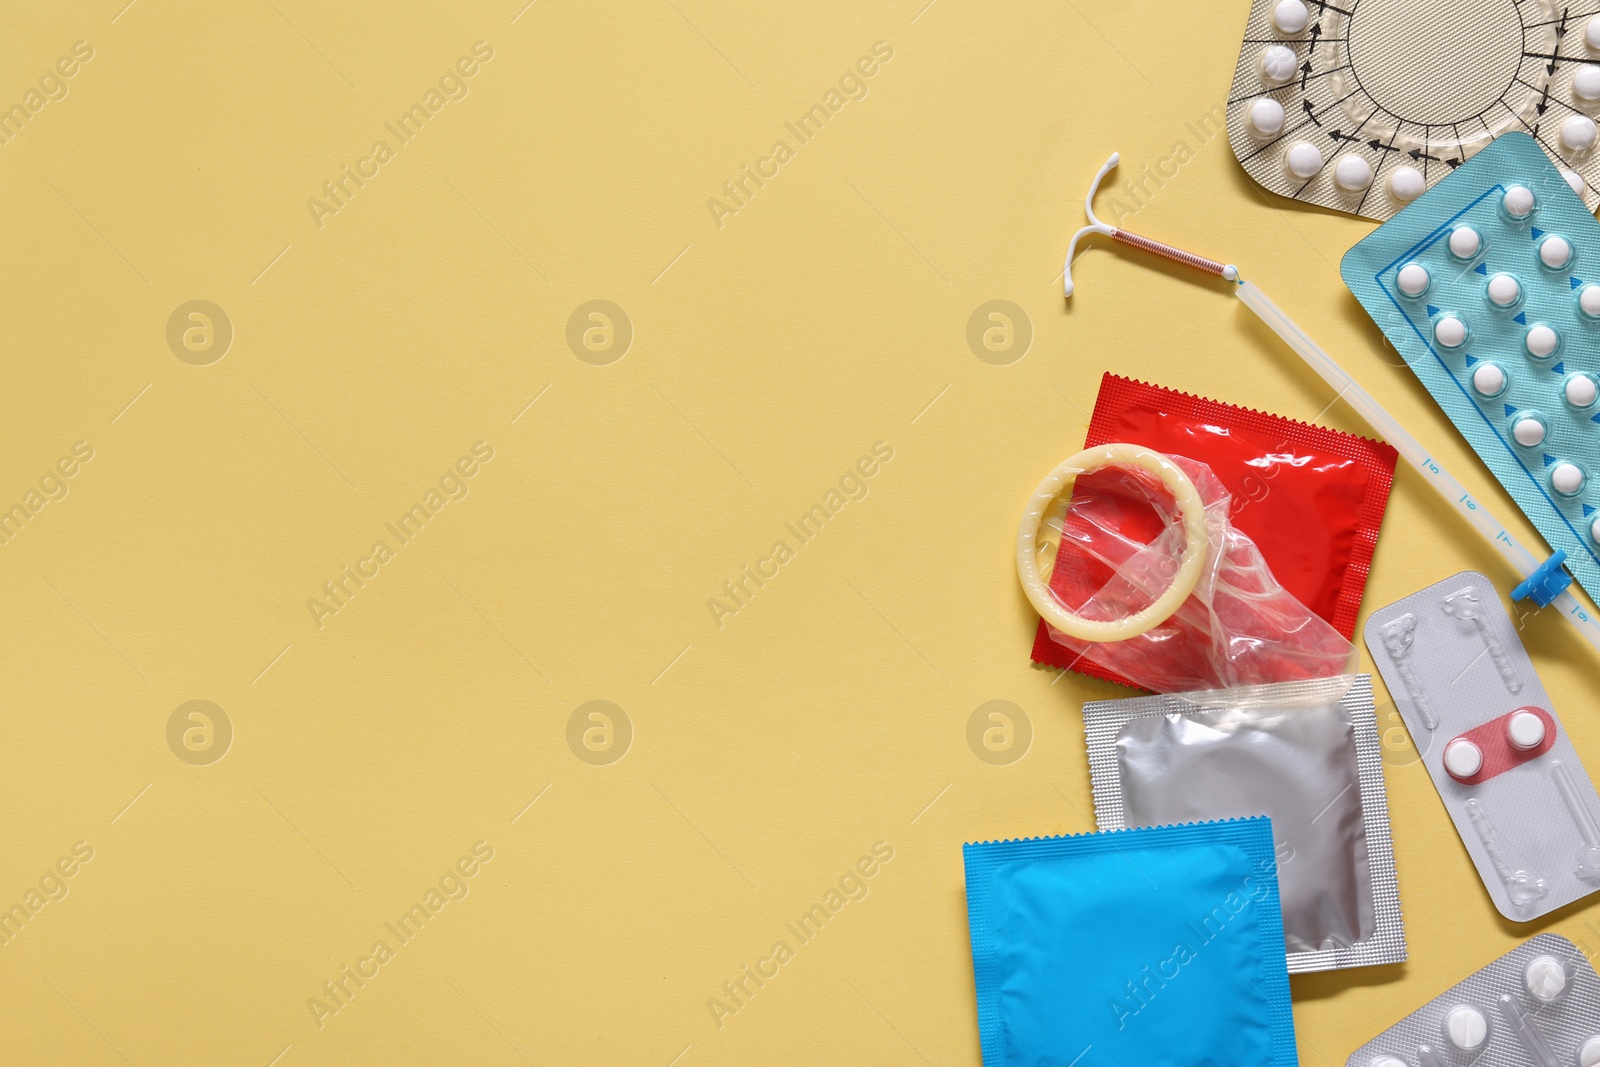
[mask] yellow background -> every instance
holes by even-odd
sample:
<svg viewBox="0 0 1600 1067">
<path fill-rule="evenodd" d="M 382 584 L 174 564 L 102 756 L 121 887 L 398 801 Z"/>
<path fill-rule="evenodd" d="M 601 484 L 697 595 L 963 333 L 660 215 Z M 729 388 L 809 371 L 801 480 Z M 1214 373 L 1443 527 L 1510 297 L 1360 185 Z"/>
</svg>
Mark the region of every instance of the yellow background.
<svg viewBox="0 0 1600 1067">
<path fill-rule="evenodd" d="M 1009 546 L 1021 503 L 1043 472 L 1078 446 L 1104 369 L 1350 431 L 1362 426 L 1217 284 L 1097 241 L 1078 261 L 1079 296 L 1065 308 L 1056 276 L 1091 173 L 1114 147 L 1131 175 L 1186 145 L 1194 153 L 1128 225 L 1242 266 L 1505 518 L 1515 511 L 1379 337 L 1337 276 L 1338 257 L 1373 224 L 1268 198 L 1251 186 L 1221 136 L 1203 142 L 1187 127 L 1226 99 L 1247 5 L 921 1 L 755 6 L 706 0 L 325 5 L 301 0 L 73 0 L 12 8 L 0 47 L 0 104 L 17 101 L 80 39 L 95 55 L 0 153 L 4 280 L 0 503 L 9 508 L 78 440 L 95 455 L 1 552 L 5 698 L 0 907 L 10 907 L 80 839 L 95 855 L 0 953 L 0 1059 L 9 1064 L 513 1064 L 977 1063 L 978 1048 L 959 849 L 962 841 L 1092 829 L 1079 706 L 1123 690 L 1029 667 L 1034 621 L 1013 576 Z M 1422 767 L 1397 760 L 1388 780 L 1411 962 L 1294 980 L 1302 1060 L 1328 1065 L 1457 979 L 1542 929 L 1600 947 L 1581 905 L 1521 929 L 1497 918 Z M 1371 609 L 1467 566 L 1507 579 L 1497 558 L 1402 470 L 1366 596 Z M 306 604 L 481 439 L 495 459 L 320 630 Z M 880 440 L 895 453 L 854 501 L 720 629 L 706 604 Z M 495 857 L 321 1029 L 306 1005 L 480 839 Z M 894 851 L 854 900 L 719 1029 L 706 1005 L 879 840 Z M 494 57 L 320 229 L 306 204 L 481 39 Z M 1593 654 L 1552 617 L 1528 627 L 1534 658 L 1580 751 L 1600 768 Z M 1031 318 L 1032 348 L 1007 367 L 980 362 L 965 340 L 972 310 L 1000 298 Z M 999 698 L 1026 710 L 1032 748 L 1011 766 L 980 762 L 965 739 L 973 709 Z M 196 298 L 224 308 L 236 336 L 221 360 L 181 362 L 165 342 L 169 315 Z M 235 730 L 224 759 L 191 766 L 168 749 L 167 720 L 191 699 L 215 702 Z M 594 366 L 568 348 L 568 317 L 596 298 L 624 308 L 634 339 L 621 360 Z M 615 701 L 633 728 L 625 757 L 596 766 L 568 747 L 568 717 L 588 700 Z M 894 55 L 809 144 L 784 130 L 880 40 Z M 795 156 L 719 229 L 706 203 L 781 138 Z"/>
</svg>

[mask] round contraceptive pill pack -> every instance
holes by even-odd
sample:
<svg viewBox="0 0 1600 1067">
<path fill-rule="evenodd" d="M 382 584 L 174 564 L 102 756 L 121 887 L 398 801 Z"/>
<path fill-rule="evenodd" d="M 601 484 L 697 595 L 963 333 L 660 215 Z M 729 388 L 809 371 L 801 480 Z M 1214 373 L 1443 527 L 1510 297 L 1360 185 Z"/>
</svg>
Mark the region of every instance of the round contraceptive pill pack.
<svg viewBox="0 0 1600 1067">
<path fill-rule="evenodd" d="M 1412 1064 L 1443 1066 L 1474 1062 L 1505 1067 L 1593 1067 L 1600 1062 L 1600 978 L 1582 951 L 1569 940 L 1557 934 L 1541 934 L 1472 974 L 1351 1053 L 1345 1067 L 1408 1067 Z"/>
<path fill-rule="evenodd" d="M 1519 131 L 1532 136 L 1591 210 L 1600 204 L 1600 128 L 1600 28 L 1595 13 L 1546 0 L 1362 0 L 1339 4 L 1310 0 L 1253 0 L 1227 106 L 1230 141 L 1243 168 L 1260 185 L 1281 195 L 1380 220 L 1389 218 L 1505 132 Z"/>
</svg>

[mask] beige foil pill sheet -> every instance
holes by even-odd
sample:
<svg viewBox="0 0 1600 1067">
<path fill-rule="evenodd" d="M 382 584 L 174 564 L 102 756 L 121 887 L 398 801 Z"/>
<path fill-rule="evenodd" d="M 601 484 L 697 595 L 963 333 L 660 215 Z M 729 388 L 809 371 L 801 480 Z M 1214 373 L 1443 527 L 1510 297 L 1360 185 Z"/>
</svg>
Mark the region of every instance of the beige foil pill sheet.
<svg viewBox="0 0 1600 1067">
<path fill-rule="evenodd" d="M 1531 133 L 1592 211 L 1600 204 L 1600 130 L 1600 24 L 1589 30 L 1600 4 L 1559 4 L 1541 0 L 1347 0 L 1338 5 L 1310 0 L 1253 0 L 1227 107 L 1230 142 L 1245 171 L 1260 185 L 1278 195 L 1385 221 L 1500 134 L 1513 129 Z"/>
</svg>

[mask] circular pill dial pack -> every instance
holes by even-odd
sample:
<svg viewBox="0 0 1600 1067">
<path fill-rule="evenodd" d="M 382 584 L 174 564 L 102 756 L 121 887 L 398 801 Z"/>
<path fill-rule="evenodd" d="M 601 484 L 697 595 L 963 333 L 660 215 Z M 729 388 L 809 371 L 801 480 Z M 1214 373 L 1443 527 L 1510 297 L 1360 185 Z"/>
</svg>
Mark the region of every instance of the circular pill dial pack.
<svg viewBox="0 0 1600 1067">
<path fill-rule="evenodd" d="M 1590 33 L 1592 9 L 1544 0 L 1346 0 L 1339 4 L 1308 0 L 1253 0 L 1227 107 L 1227 126 L 1235 154 L 1251 178 L 1274 193 L 1375 219 L 1386 220 L 1497 137 L 1514 129 L 1533 135 L 1591 211 L 1600 201 L 1600 32 Z"/>
</svg>

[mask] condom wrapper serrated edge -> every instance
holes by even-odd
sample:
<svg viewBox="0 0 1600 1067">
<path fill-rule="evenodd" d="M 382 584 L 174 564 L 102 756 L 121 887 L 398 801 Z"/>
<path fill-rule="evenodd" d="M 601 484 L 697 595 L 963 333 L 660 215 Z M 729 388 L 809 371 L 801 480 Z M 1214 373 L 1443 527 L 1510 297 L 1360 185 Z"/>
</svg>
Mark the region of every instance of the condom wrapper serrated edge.
<svg viewBox="0 0 1600 1067">
<path fill-rule="evenodd" d="M 1192 1058 L 1244 1067 L 1293 1067 L 1297 1060 L 1270 822 L 1262 817 L 1132 830 L 964 844 L 963 856 L 983 1064 L 988 1067 L 1044 1062 L 1047 1057 L 1090 1067 L 1170 1060 L 1174 1050 L 1190 1050 Z M 1115 1027 L 1118 1000 L 1139 1025 Z M 1173 954 L 1178 939 L 1199 945 L 1181 961 Z"/>
<path fill-rule="evenodd" d="M 1382 1057 L 1394 1057 L 1406 1064 L 1414 1063 L 1420 1047 L 1427 1046 L 1440 1054 L 1439 1061 L 1454 1064 L 1467 1062 L 1468 1057 L 1449 1046 L 1443 1032 L 1443 1020 L 1454 1007 L 1474 1006 L 1490 1021 L 1485 1044 L 1471 1059 L 1498 1067 L 1543 1067 L 1518 1034 L 1518 1025 L 1509 1020 L 1500 998 L 1512 997 L 1521 1007 L 1512 1011 L 1526 1016 L 1557 1064 L 1578 1064 L 1577 1052 L 1588 1039 L 1600 1033 L 1600 978 L 1582 951 L 1565 937 L 1549 933 L 1538 935 L 1467 977 L 1351 1053 L 1345 1067 L 1370 1067 Z M 1528 963 L 1541 956 L 1552 956 L 1567 968 L 1567 987 L 1557 1000 L 1542 1003 L 1529 995 L 1523 979 Z"/>
<path fill-rule="evenodd" d="M 1295 939 L 1286 958 L 1290 974 L 1400 962 L 1407 956 L 1370 676 L 1362 675 L 1210 692 L 1137 697 L 1085 704 L 1084 719 L 1098 828 L 1109 831 L 1129 825 L 1130 808 L 1144 807 L 1155 821 L 1264 814 L 1273 818 L 1285 928 Z M 1173 762 L 1185 758 L 1189 767 L 1212 765 L 1238 737 L 1259 760 L 1267 749 L 1246 739 L 1264 736 L 1276 758 L 1306 757 L 1303 767 L 1273 767 L 1277 777 L 1258 782 L 1260 810 L 1243 810 L 1238 792 L 1246 769 L 1237 762 L 1227 763 L 1228 799 L 1211 801 L 1201 781 L 1180 802 L 1171 799 L 1184 782 L 1165 781 L 1162 788 L 1125 780 L 1124 770 L 1135 759 Z M 1126 736 L 1131 725 L 1157 718 L 1188 720 L 1195 728 L 1189 739 L 1206 746 L 1198 759 L 1181 751 L 1184 741 L 1173 723 L 1148 739 Z M 1342 841 L 1337 806 L 1353 784 L 1359 796 L 1358 840 Z M 1317 756 L 1326 756 L 1333 722 L 1349 727 L 1338 742 L 1347 747 L 1348 764 L 1330 762 L 1319 768 Z M 1319 773 L 1329 799 L 1322 811 L 1298 810 Z M 1339 907 L 1353 892 L 1366 896 L 1357 902 L 1371 927 L 1356 939 L 1349 906 Z"/>
<path fill-rule="evenodd" d="M 1573 75 L 1582 64 L 1600 61 L 1600 53 L 1586 48 L 1584 31 L 1590 9 L 1567 20 L 1564 6 L 1549 0 L 1521 0 L 1491 8 L 1476 4 L 1470 18 L 1453 18 L 1447 30 L 1429 23 L 1429 5 L 1370 5 L 1364 22 L 1362 6 L 1309 3 L 1308 25 L 1293 33 L 1281 31 L 1271 19 L 1278 0 L 1253 0 L 1226 106 L 1226 122 L 1233 153 L 1252 180 L 1275 194 L 1382 221 L 1404 208 L 1408 202 L 1394 194 L 1391 180 L 1401 167 L 1414 170 L 1422 188 L 1432 186 L 1504 133 L 1518 131 L 1536 135 L 1545 154 L 1560 167 L 1573 169 L 1584 181 L 1583 201 L 1591 211 L 1600 203 L 1600 149 L 1568 150 L 1559 132 L 1569 117 L 1597 115 L 1600 101 L 1584 101 L 1573 93 Z M 1307 180 L 1288 171 L 1284 152 L 1297 141 L 1311 144 L 1321 152 L 1323 166 Z M 1281 133 L 1259 134 L 1248 120 L 1252 104 L 1261 99 L 1276 100 L 1285 114 Z M 1337 158 L 1348 155 L 1365 162 L 1373 177 L 1366 187 L 1346 191 L 1334 179 Z M 1281 84 L 1267 84 L 1261 76 L 1266 51 L 1277 46 L 1292 52 L 1292 77 Z M 1429 76 L 1439 46 L 1454 49 L 1449 76 Z M 1423 63 L 1417 51 L 1433 40 L 1438 41 Z"/>
</svg>

